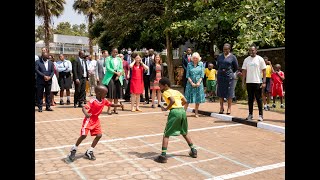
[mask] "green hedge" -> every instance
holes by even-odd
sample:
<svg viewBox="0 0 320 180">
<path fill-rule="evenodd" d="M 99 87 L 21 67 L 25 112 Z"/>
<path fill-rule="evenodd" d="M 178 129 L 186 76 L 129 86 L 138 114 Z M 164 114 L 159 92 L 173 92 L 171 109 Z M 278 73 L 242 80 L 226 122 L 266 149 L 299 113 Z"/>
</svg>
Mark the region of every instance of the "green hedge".
<svg viewBox="0 0 320 180">
<path fill-rule="evenodd" d="M 239 76 L 238 81 L 235 88 L 235 95 L 238 101 L 239 100 L 246 100 L 247 98 L 247 92 L 246 90 L 242 88 L 242 77 L 240 77 Z"/>
</svg>

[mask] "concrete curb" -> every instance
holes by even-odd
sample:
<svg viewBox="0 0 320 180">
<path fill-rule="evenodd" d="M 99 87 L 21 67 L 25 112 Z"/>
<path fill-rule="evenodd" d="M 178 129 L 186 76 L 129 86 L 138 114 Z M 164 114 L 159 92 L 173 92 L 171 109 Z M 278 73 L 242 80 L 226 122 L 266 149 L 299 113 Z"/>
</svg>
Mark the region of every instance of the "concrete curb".
<svg viewBox="0 0 320 180">
<path fill-rule="evenodd" d="M 285 127 L 275 125 L 266 123 L 264 122 L 249 121 L 242 118 L 240 118 L 228 115 L 215 113 L 206 111 L 198 110 L 198 113 L 204 115 L 209 116 L 223 120 L 227 121 L 231 121 L 248 125 L 263 129 L 269 130 L 275 132 L 276 132 L 284 134 L 285 132 Z M 194 108 L 187 107 L 187 112 L 194 112 Z"/>
</svg>

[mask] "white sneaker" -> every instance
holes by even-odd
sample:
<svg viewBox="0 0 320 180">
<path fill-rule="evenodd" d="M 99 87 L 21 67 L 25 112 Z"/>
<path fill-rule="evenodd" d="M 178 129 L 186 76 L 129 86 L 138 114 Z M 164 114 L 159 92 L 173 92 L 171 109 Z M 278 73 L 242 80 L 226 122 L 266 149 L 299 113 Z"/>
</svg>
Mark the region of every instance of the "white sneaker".
<svg viewBox="0 0 320 180">
<path fill-rule="evenodd" d="M 262 115 L 259 115 L 258 121 L 263 121 L 263 119 Z"/>
<path fill-rule="evenodd" d="M 246 119 L 247 120 L 252 120 L 253 117 L 250 113 Z"/>
</svg>

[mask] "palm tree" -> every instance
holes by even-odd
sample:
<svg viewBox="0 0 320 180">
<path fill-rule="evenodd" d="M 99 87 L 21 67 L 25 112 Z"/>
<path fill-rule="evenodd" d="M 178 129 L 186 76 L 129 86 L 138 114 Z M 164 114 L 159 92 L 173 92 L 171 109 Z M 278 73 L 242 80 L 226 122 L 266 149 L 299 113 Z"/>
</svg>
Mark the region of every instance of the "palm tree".
<svg viewBox="0 0 320 180">
<path fill-rule="evenodd" d="M 52 20 L 52 16 L 54 16 L 59 17 L 62 13 L 64 9 L 64 4 L 66 4 L 66 1 L 64 0 L 35 0 L 35 15 L 39 17 L 39 18 L 43 18 L 44 22 L 45 34 L 45 45 L 49 50 L 50 32 L 50 25 Z"/>
<path fill-rule="evenodd" d="M 100 2 L 101 4 L 102 0 L 75 0 L 73 5 L 73 9 L 77 11 L 80 15 L 81 13 L 88 17 L 88 33 L 93 23 L 94 19 L 94 18 L 98 13 L 98 7 Z M 89 47 L 90 55 L 93 55 L 93 46 L 92 39 L 89 35 Z"/>
</svg>

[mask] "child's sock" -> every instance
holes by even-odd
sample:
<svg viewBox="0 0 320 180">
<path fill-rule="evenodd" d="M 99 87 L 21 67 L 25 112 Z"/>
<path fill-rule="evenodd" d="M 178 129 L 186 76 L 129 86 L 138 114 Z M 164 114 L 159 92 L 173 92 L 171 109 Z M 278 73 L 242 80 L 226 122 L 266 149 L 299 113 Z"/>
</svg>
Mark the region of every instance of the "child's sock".
<svg viewBox="0 0 320 180">
<path fill-rule="evenodd" d="M 192 144 L 188 144 L 191 149 L 194 149 L 195 148 L 193 144 L 191 143 Z"/>
<path fill-rule="evenodd" d="M 70 96 L 67 96 L 67 100 L 70 101 Z"/>
<path fill-rule="evenodd" d="M 77 146 L 76 145 L 72 145 L 74 146 L 71 148 L 71 152 L 73 150 L 77 150 Z"/>
<path fill-rule="evenodd" d="M 93 146 L 92 148 L 91 146 L 88 150 L 89 152 L 94 150 Z"/>
<path fill-rule="evenodd" d="M 161 155 L 165 156 L 167 151 L 167 147 L 162 147 L 162 150 Z"/>
</svg>

